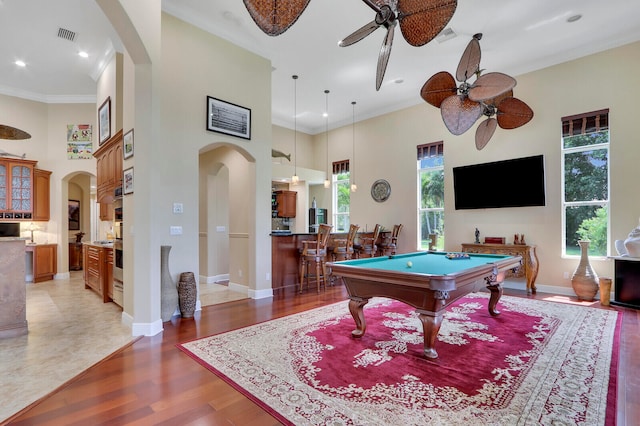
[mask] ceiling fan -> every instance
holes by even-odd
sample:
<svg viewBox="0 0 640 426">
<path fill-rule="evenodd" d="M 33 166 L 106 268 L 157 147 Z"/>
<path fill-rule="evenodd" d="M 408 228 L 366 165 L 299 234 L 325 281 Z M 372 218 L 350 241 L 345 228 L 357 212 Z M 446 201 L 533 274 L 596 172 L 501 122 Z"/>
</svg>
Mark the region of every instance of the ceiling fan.
<svg viewBox="0 0 640 426">
<path fill-rule="evenodd" d="M 476 147 L 479 151 L 484 148 L 494 133 L 497 125 L 505 129 L 511 129 L 519 127 L 530 121 L 533 116 L 533 112 L 527 104 L 513 96 L 513 89 L 517 83 L 514 78 L 502 73 L 494 72 L 482 75 L 482 71 L 479 67 L 481 52 L 479 42 L 483 35 L 479 33 L 474 35 L 472 39 L 467 46 L 459 62 L 455 78 L 449 73 L 445 71 L 437 73 L 427 80 L 421 90 L 421 97 L 428 103 L 440 109 L 443 120 L 448 130 L 456 136 L 468 131 L 483 114 L 488 118 L 477 127 L 475 138 Z M 473 75 L 477 76 L 473 83 L 467 82 Z M 461 83 L 458 87 L 455 80 Z"/>
<path fill-rule="evenodd" d="M 376 90 L 380 89 L 391 51 L 395 26 L 399 23 L 401 31 L 406 41 L 413 46 L 421 46 L 427 43 L 437 36 L 445 27 L 452 17 L 457 7 L 457 0 L 363 0 L 363 2 L 373 9 L 376 13 L 374 20 L 360 28 L 339 42 L 339 46 L 344 47 L 349 46 L 363 39 L 378 28 L 384 26 L 387 30 L 378 58 L 376 77 Z"/>
<path fill-rule="evenodd" d="M 243 0 L 246 8 L 254 21 L 262 31 L 271 36 L 277 36 L 285 32 L 288 28 L 294 24 L 309 4 L 310 0 Z"/>
<path fill-rule="evenodd" d="M 10 126 L 4 125 L 0 125 L 0 139 L 16 140 L 27 139 L 31 138 L 31 135 L 28 133 L 19 129 Z"/>
</svg>

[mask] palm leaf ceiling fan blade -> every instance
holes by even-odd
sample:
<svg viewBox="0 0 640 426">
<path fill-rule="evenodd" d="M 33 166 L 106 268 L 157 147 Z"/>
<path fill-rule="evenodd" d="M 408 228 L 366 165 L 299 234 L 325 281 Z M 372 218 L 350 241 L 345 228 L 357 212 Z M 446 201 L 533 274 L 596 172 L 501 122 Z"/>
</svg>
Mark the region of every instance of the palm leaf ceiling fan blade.
<svg viewBox="0 0 640 426">
<path fill-rule="evenodd" d="M 19 140 L 28 139 L 32 138 L 30 134 L 24 131 L 10 126 L 4 125 L 0 125 L 0 139 L 15 140 Z"/>
<path fill-rule="evenodd" d="M 285 32 L 288 28 L 294 24 L 309 4 L 310 0 L 243 0 L 244 4 L 253 20 L 264 33 L 271 36 L 277 36 Z"/>
<path fill-rule="evenodd" d="M 497 125 L 497 119 L 489 117 L 485 120 L 479 124 L 476 130 L 475 139 L 475 143 L 477 150 L 482 150 L 487 144 L 493 135 L 496 129 Z"/>
<path fill-rule="evenodd" d="M 457 8 L 457 0 L 398 0 L 397 5 L 398 19 L 400 23 L 400 28 L 404 38 L 412 46 L 421 46 L 429 42 L 439 34 L 444 29 L 451 19 Z"/>
<path fill-rule="evenodd" d="M 457 92 L 457 86 L 454 78 L 450 73 L 443 71 L 433 75 L 430 79 L 426 81 L 421 90 L 421 97 L 428 103 L 438 108 L 439 108 L 445 99 L 456 94 Z"/>
<path fill-rule="evenodd" d="M 502 94 L 512 89 L 517 83 L 514 78 L 502 73 L 496 72 L 481 75 L 472 85 L 468 92 L 469 98 L 473 101 L 482 101 L 500 96 Z"/>
<path fill-rule="evenodd" d="M 390 55 L 394 36 L 394 31 L 396 23 L 394 20 L 389 26 L 387 30 L 386 36 L 380 51 L 378 59 L 376 77 L 376 90 L 380 89 L 386 70 Z"/>
<path fill-rule="evenodd" d="M 534 114 L 532 110 L 525 102 L 513 97 L 503 99 L 498 105 L 497 110 L 497 123 L 504 129 L 512 129 L 520 127 L 527 123 L 532 119 Z"/>
<path fill-rule="evenodd" d="M 377 29 L 380 25 L 374 20 L 367 24 L 362 27 L 343 39 L 337 44 L 341 47 L 349 46 L 363 39 Z"/>
<path fill-rule="evenodd" d="M 441 104 L 440 108 L 443 121 L 450 132 L 454 135 L 461 135 L 473 126 L 473 125 L 482 114 L 482 106 L 477 102 L 472 101 L 463 95 L 457 95 L 446 98 Z"/>
<path fill-rule="evenodd" d="M 476 34 L 468 44 L 459 62 L 456 73 L 456 79 L 461 82 L 463 82 L 479 71 L 479 67 L 481 56 L 481 51 L 479 43 L 479 39 L 481 38 L 481 34 Z"/>
</svg>

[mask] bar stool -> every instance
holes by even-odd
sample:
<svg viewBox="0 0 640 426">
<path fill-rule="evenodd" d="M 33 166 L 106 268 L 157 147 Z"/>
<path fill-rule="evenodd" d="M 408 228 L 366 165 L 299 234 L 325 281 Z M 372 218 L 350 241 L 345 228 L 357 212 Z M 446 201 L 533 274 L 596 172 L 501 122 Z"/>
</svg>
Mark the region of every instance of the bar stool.
<svg viewBox="0 0 640 426">
<path fill-rule="evenodd" d="M 396 253 L 398 236 L 403 226 L 402 224 L 394 225 L 393 230 L 390 236 L 385 237 L 384 241 L 380 244 L 379 249 L 380 253 L 384 256 L 395 255 Z"/>
<path fill-rule="evenodd" d="M 299 292 L 302 293 L 303 283 L 305 281 L 309 289 L 308 278 L 310 274 L 309 267 L 311 263 L 315 263 L 315 275 L 318 294 L 320 291 L 320 284 L 322 279 L 326 290 L 326 261 L 327 249 L 326 247 L 332 226 L 320 223 L 316 240 L 311 240 L 303 241 L 303 246 L 300 255 L 300 271 Z"/>
<path fill-rule="evenodd" d="M 376 223 L 373 233 L 372 237 L 361 237 L 362 243 L 356 250 L 358 257 L 375 257 L 377 253 L 377 247 L 376 242 L 380 233 L 381 225 Z"/>
<path fill-rule="evenodd" d="M 332 250 L 333 260 L 335 261 L 348 260 L 352 258 L 354 254 L 354 243 L 357 232 L 360 226 L 356 224 L 351 224 L 348 232 L 347 239 L 334 239 L 335 246 Z"/>
</svg>

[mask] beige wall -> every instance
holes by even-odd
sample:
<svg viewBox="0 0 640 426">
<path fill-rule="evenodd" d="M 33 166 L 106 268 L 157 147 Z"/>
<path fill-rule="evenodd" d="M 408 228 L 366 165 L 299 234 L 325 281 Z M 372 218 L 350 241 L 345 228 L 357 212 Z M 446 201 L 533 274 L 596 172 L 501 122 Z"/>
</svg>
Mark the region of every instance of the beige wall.
<svg viewBox="0 0 640 426">
<path fill-rule="evenodd" d="M 352 195 L 352 222 L 370 230 L 377 222 L 390 229 L 395 223 L 404 223 L 399 246 L 404 252 L 418 248 L 416 200 L 417 183 L 416 145 L 443 140 L 445 147 L 445 190 L 446 250 L 459 250 L 461 242 L 473 242 L 475 227 L 479 228 L 482 236 L 502 236 L 511 241 L 514 233 L 525 234 L 526 242 L 537 245 L 540 264 L 538 287 L 559 286 L 556 290 L 571 292 L 569 279 L 563 278 L 566 271 L 570 277 L 578 263 L 578 258 L 564 258 L 561 254 L 562 236 L 560 122 L 562 116 L 610 108 L 611 140 L 611 227 L 611 240 L 624 239 L 630 230 L 637 226 L 640 213 L 640 198 L 631 182 L 640 181 L 640 169 L 636 165 L 640 152 L 639 136 L 634 128 L 640 91 L 637 86 L 625 84 L 621 76 L 629 75 L 640 66 L 640 42 L 517 77 L 515 96 L 526 102 L 535 112 L 534 120 L 519 129 L 509 130 L 498 129 L 489 143 L 482 151 L 475 150 L 475 127 L 459 137 L 451 135 L 442 122 L 439 110 L 425 103 L 399 111 L 357 123 L 355 133 L 356 154 L 355 169 L 358 191 Z M 453 207 L 452 167 L 532 155 L 543 154 L 546 160 L 546 207 L 515 208 L 456 211 Z M 329 144 L 329 162 L 353 158 L 351 125 L 330 131 Z M 392 192 L 390 199 L 384 203 L 376 203 L 370 196 L 370 185 L 380 178 L 390 181 Z M 317 153 L 315 167 L 322 170 L 325 166 L 324 149 L 327 137 L 321 133 L 313 138 Z M 592 264 L 600 276 L 612 276 L 613 262 L 607 259 L 592 259 Z M 330 205 L 329 198 L 324 198 L 322 202 Z M 504 178 L 521 179 L 526 177 L 516 176 Z"/>
</svg>

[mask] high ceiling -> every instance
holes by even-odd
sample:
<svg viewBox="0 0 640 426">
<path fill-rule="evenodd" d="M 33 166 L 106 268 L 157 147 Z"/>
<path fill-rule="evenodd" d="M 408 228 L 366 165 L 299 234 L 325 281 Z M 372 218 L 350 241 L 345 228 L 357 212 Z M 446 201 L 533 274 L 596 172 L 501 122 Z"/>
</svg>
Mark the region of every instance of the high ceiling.
<svg viewBox="0 0 640 426">
<path fill-rule="evenodd" d="M 373 19 L 375 13 L 360 0 L 311 0 L 305 12 L 288 31 L 277 37 L 269 37 L 257 27 L 240 0 L 162 0 L 164 11 L 272 60 L 272 105 L 273 123 L 293 129 L 294 84 L 291 75 L 297 74 L 297 128 L 313 135 L 325 130 L 325 89 L 329 90 L 330 128 L 351 123 L 353 116 L 351 101 L 356 101 L 356 121 L 421 103 L 419 92 L 424 82 L 437 71 L 448 71 L 454 73 L 461 55 L 473 34 L 481 32 L 482 68 L 514 76 L 587 55 L 640 40 L 640 2 L 625 0 L 536 0 L 507 2 L 503 0 L 459 0 L 456 12 L 447 26 L 457 36 L 442 42 L 435 40 L 422 47 L 409 46 L 397 28 L 385 79 L 379 91 L 374 90 L 377 58 L 385 32 L 381 28 L 350 47 L 338 47 L 337 42 Z M 90 0 L 0 0 L 0 93 L 46 102 L 71 102 L 95 100 L 96 86 L 95 78 L 101 71 L 101 62 L 112 51 L 122 51 L 119 39 L 95 2 Z M 74 41 L 58 37 L 59 27 L 75 33 Z M 27 67 L 17 68 L 13 62 L 18 59 L 25 60 Z M 77 55 L 79 50 L 86 50 L 90 56 L 84 60 Z M 582 18 L 570 24 L 567 19 L 579 14 Z"/>
</svg>

